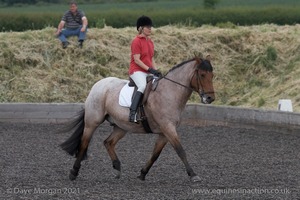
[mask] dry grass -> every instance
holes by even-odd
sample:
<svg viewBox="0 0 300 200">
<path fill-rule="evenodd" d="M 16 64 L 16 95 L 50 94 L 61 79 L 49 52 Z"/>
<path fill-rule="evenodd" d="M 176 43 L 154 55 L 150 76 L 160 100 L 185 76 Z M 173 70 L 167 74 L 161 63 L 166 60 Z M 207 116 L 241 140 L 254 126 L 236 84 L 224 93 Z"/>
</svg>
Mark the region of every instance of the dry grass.
<svg viewBox="0 0 300 200">
<path fill-rule="evenodd" d="M 299 36 L 300 30 L 300 25 L 290 26 L 262 25 L 260 26 L 222 28 L 207 26 L 199 28 L 168 26 L 153 29 L 153 38 L 156 48 L 156 60 L 161 71 L 165 72 L 175 65 L 192 57 L 195 52 L 212 55 L 215 74 L 216 104 L 277 110 L 278 99 L 292 99 L 294 111 L 300 112 L 300 66 L 300 40 Z M 76 38 L 70 38 L 71 44 L 66 50 L 62 49 L 58 40 L 53 36 L 55 28 L 48 28 L 38 31 L 30 31 L 19 33 L 0 33 L 0 102 L 83 102 L 93 84 L 104 77 L 113 76 L 127 78 L 130 52 L 130 42 L 136 34 L 135 28 L 131 27 L 119 29 L 106 27 L 102 29 L 89 29 L 88 38 L 83 49 L 78 49 L 76 45 Z M 199 101 L 199 97 L 193 95 L 190 101 Z"/>
</svg>

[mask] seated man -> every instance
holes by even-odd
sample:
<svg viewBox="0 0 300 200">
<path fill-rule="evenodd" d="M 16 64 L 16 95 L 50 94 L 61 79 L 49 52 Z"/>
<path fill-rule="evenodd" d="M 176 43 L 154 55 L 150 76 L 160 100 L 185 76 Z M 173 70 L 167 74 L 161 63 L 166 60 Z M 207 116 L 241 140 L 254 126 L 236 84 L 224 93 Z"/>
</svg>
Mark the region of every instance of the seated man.
<svg viewBox="0 0 300 200">
<path fill-rule="evenodd" d="M 83 45 L 83 41 L 85 40 L 88 22 L 84 12 L 77 9 L 77 4 L 75 1 L 71 1 L 70 4 L 70 10 L 65 12 L 59 24 L 57 29 L 56 34 L 62 43 L 62 47 L 65 48 L 68 46 L 69 42 L 67 41 L 67 37 L 72 36 L 77 36 L 78 38 L 78 44 L 81 49 Z"/>
</svg>

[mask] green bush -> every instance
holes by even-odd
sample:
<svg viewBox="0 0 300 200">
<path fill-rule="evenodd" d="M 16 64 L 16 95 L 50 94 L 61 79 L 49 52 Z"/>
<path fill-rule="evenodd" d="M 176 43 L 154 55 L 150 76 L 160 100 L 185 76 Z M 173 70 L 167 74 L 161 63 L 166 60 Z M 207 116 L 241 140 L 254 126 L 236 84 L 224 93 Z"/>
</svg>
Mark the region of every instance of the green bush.
<svg viewBox="0 0 300 200">
<path fill-rule="evenodd" d="M 221 1 L 219 0 L 204 0 L 204 7 L 207 8 L 211 9 L 215 9 L 217 4 Z"/>
<path fill-rule="evenodd" d="M 207 24 L 222 26 L 231 26 L 233 29 L 235 25 L 249 25 L 271 23 L 280 25 L 284 25 L 288 24 L 292 25 L 300 23 L 300 7 L 273 7 L 261 8 L 261 9 L 249 7 L 243 8 L 227 8 L 211 10 L 206 10 L 196 7 L 192 9 L 188 8 L 184 8 L 177 10 L 150 10 L 146 13 L 153 19 L 155 27 L 163 26 L 172 24 L 198 27 Z M 0 13 L 0 31 L 16 31 L 35 30 L 42 29 L 46 27 L 56 27 L 61 19 L 62 13 L 35 13 Z M 104 12 L 91 12 L 87 14 L 89 22 L 89 27 L 103 27 L 106 25 L 116 28 L 121 28 L 129 26 L 135 26 L 135 23 L 138 16 L 145 14 L 145 11 L 124 9 L 117 9 Z"/>
<path fill-rule="evenodd" d="M 259 108 L 264 106 L 266 102 L 265 101 L 263 97 L 260 97 L 258 101 L 257 102 L 257 107 L 259 107 Z"/>
</svg>

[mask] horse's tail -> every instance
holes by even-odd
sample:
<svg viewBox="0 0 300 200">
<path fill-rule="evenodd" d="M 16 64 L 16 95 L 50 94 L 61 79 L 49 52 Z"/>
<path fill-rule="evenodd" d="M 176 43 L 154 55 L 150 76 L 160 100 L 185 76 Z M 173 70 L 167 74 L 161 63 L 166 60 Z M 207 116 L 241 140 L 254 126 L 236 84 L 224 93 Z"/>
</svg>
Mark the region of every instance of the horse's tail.
<svg viewBox="0 0 300 200">
<path fill-rule="evenodd" d="M 77 154 L 79 151 L 81 140 L 84 130 L 84 121 L 85 109 L 83 109 L 78 113 L 78 117 L 72 121 L 71 122 L 64 130 L 64 132 L 68 132 L 74 129 L 76 129 L 75 130 L 71 136 L 64 142 L 61 145 L 60 143 L 60 147 L 64 150 L 69 154 L 73 156 L 74 155 L 78 156 L 77 155 Z M 84 157 L 85 158 L 86 156 L 86 151 Z"/>
</svg>

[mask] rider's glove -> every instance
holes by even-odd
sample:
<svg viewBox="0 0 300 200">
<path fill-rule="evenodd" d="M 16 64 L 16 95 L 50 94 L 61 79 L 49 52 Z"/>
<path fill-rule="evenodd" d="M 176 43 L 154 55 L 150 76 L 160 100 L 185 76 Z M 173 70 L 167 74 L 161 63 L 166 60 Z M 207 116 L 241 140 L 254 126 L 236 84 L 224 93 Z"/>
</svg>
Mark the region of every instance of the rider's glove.
<svg viewBox="0 0 300 200">
<path fill-rule="evenodd" d="M 153 68 L 149 68 L 148 71 L 149 72 L 155 76 L 160 77 L 162 76 L 161 72 L 160 72 L 157 70 Z"/>
</svg>

